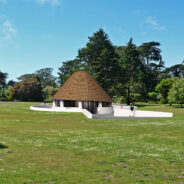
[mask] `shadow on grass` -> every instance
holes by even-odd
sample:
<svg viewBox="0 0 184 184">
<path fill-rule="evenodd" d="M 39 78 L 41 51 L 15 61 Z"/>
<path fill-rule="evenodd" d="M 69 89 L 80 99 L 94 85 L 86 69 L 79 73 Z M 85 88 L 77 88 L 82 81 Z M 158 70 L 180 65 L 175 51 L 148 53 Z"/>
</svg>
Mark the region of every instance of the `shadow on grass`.
<svg viewBox="0 0 184 184">
<path fill-rule="evenodd" d="M 2 144 L 0 144 L 0 149 L 3 149 L 8 148 L 8 147 Z"/>
<path fill-rule="evenodd" d="M 180 107 L 182 106 L 172 106 L 170 107 L 177 108 L 183 109 L 184 107 L 184 106 Z"/>
</svg>

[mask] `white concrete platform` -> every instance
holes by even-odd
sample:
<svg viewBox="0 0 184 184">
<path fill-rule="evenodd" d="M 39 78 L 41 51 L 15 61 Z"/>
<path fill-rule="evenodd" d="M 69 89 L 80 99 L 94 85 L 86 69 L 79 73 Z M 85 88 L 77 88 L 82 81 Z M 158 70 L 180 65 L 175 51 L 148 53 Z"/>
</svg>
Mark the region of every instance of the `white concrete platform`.
<svg viewBox="0 0 184 184">
<path fill-rule="evenodd" d="M 80 112 L 84 114 L 87 118 L 94 119 L 130 119 L 128 118 L 135 119 L 139 119 L 144 118 L 142 119 L 149 118 L 169 118 L 173 117 L 173 113 L 165 112 L 147 111 L 137 110 L 137 106 L 133 112 L 130 111 L 130 107 L 126 107 L 122 108 L 121 106 L 114 106 L 113 109 L 114 109 L 113 113 L 105 114 L 93 114 L 85 109 L 82 109 L 74 107 L 54 107 L 51 105 L 39 105 L 37 106 L 32 106 L 31 105 L 30 110 L 40 111 L 59 112 Z"/>
<path fill-rule="evenodd" d="M 132 113 L 130 110 L 126 109 L 114 109 L 114 117 L 137 117 L 141 118 L 139 117 L 146 118 L 156 118 L 169 117 L 173 117 L 173 113 L 165 112 L 148 111 L 136 110 L 135 109 Z"/>
</svg>

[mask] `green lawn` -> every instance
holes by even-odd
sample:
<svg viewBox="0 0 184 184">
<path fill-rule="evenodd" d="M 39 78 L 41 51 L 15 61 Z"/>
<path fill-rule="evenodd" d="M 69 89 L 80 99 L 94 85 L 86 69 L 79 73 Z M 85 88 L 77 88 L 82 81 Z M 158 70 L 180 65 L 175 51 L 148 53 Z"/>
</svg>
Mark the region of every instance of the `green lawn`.
<svg viewBox="0 0 184 184">
<path fill-rule="evenodd" d="M 140 106 L 140 109 L 174 112 L 174 118 L 153 119 L 111 120 L 91 120 L 86 118 L 83 114 L 77 113 L 34 112 L 29 110 L 29 106 L 37 103 L 4 103 L 0 102 L 0 184 L 40 184 L 44 183 L 51 184 L 59 183 L 68 184 L 106 184 L 111 183 L 115 184 L 142 183 L 154 184 L 173 183 L 184 183 L 184 108 L 164 106 L 165 105 Z"/>
</svg>

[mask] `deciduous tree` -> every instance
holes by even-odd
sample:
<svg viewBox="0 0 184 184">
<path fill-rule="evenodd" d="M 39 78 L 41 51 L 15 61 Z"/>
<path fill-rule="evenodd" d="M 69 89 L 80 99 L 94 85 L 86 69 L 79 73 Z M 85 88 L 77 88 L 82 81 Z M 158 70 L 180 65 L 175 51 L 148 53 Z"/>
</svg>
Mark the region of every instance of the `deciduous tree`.
<svg viewBox="0 0 184 184">
<path fill-rule="evenodd" d="M 168 97 L 169 103 L 174 104 L 172 103 L 180 104 L 182 108 L 182 104 L 184 104 L 184 78 L 181 79 L 179 79 L 175 81 L 171 89 L 170 89 Z"/>
</svg>

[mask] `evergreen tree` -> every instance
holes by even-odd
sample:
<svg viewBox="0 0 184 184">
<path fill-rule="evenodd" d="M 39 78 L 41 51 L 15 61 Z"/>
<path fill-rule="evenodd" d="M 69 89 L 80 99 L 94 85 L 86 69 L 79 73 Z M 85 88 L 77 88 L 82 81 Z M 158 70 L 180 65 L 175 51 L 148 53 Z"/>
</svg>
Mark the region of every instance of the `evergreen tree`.
<svg viewBox="0 0 184 184">
<path fill-rule="evenodd" d="M 178 77 L 179 78 L 184 77 L 184 64 L 183 63 L 181 64 L 177 64 L 167 68 L 163 71 L 163 75 L 164 74 L 169 77 Z"/>
<path fill-rule="evenodd" d="M 138 47 L 138 49 L 141 61 L 143 64 L 142 72 L 141 77 L 140 84 L 140 93 L 146 102 L 149 96 L 148 94 L 154 90 L 156 86 L 161 80 L 162 79 L 161 72 L 163 70 L 164 66 L 164 61 L 162 60 L 161 51 L 159 47 L 161 43 L 152 41 L 152 42 L 143 43 L 142 45 Z"/>
<path fill-rule="evenodd" d="M 4 73 L 0 71 L 0 89 L 1 89 L 6 86 L 6 80 L 8 76 L 8 74 L 6 73 Z"/>
<path fill-rule="evenodd" d="M 78 58 L 80 62 L 84 69 L 90 72 L 100 84 L 107 92 L 110 92 L 110 88 L 111 89 L 116 78 L 116 75 L 119 67 L 118 66 L 118 62 L 117 60 L 118 56 L 115 51 L 114 47 L 109 39 L 108 35 L 102 30 L 104 29 L 98 29 L 100 30 L 96 32 L 92 35 L 94 36 L 89 37 L 89 41 L 86 45 L 86 47 L 79 50 L 77 59 Z"/>
<path fill-rule="evenodd" d="M 78 59 L 73 59 L 75 60 L 66 61 L 68 62 L 63 62 L 61 68 L 60 66 L 58 74 L 59 76 L 59 81 L 58 81 L 60 85 L 63 85 L 65 82 L 72 74 L 73 73 L 77 71 L 83 70 L 83 68 L 81 64 Z"/>
<path fill-rule="evenodd" d="M 122 84 L 122 93 L 124 96 L 128 105 L 130 105 L 130 103 L 134 101 L 134 99 L 133 97 L 136 92 L 138 85 L 142 65 L 136 45 L 133 44 L 133 42 L 132 37 L 124 49 L 122 57 L 120 61 L 121 72 L 119 76 L 120 77 L 120 81 Z"/>
<path fill-rule="evenodd" d="M 158 47 L 161 45 L 159 44 L 161 43 L 157 42 L 152 41 L 152 42 L 143 43 L 138 49 L 140 53 L 140 55 L 142 58 L 142 59 L 147 67 L 148 67 L 152 66 L 153 62 L 152 64 L 151 61 L 156 62 L 154 61 L 158 62 L 162 60 L 161 56 L 160 52 L 161 54 L 161 50 Z M 160 62 L 159 64 L 161 64 Z"/>
</svg>

